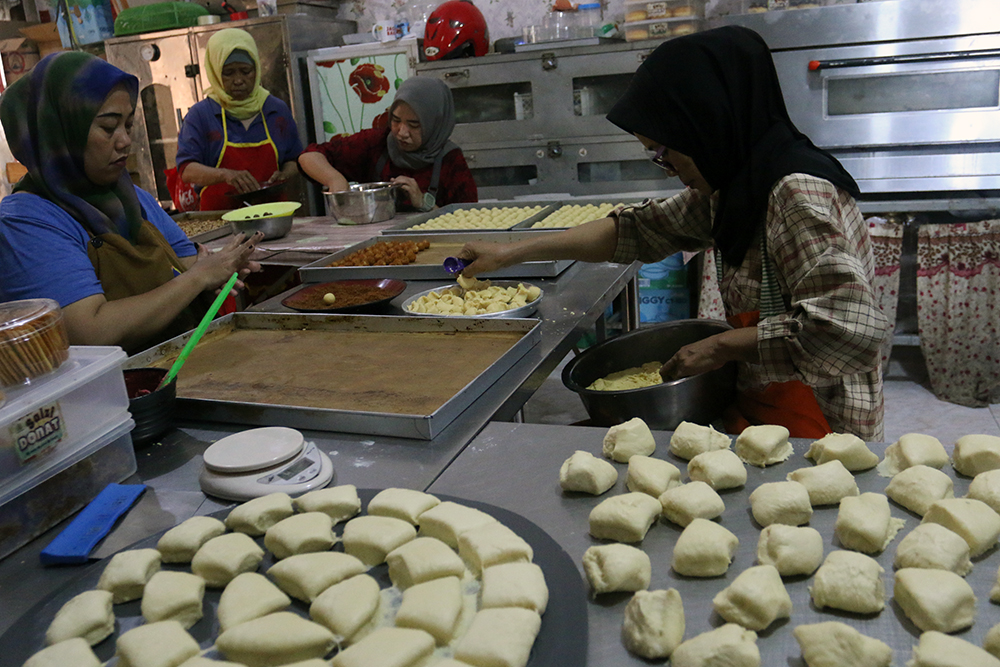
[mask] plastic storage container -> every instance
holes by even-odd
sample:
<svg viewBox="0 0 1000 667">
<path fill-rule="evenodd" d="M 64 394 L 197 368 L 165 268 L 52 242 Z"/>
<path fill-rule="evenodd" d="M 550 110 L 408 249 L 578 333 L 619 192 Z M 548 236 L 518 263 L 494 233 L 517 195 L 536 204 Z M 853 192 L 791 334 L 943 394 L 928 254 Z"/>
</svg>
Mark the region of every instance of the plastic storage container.
<svg viewBox="0 0 1000 667">
<path fill-rule="evenodd" d="M 577 8 L 577 12 L 578 16 L 577 21 L 576 36 L 580 38 L 589 38 L 595 36 L 601 28 L 603 24 L 603 14 L 602 5 L 598 2 L 591 3 L 579 4 Z"/>
<path fill-rule="evenodd" d="M 68 338 L 60 308 L 53 299 L 30 299 L 0 304 L 0 386 L 13 387 L 30 382 L 59 368 L 68 357 Z"/>
<path fill-rule="evenodd" d="M 192 2 L 162 2 L 123 9 L 118 15 L 114 23 L 114 36 L 120 36 L 185 27 L 191 27 L 198 24 L 198 17 L 208 15 L 208 9 Z"/>
<path fill-rule="evenodd" d="M 669 19 L 674 18 L 679 19 L 704 18 L 704 0 L 627 0 L 624 5 L 626 23 L 632 23 L 656 19 Z"/>
<path fill-rule="evenodd" d="M 683 19 L 661 18 L 636 22 L 628 22 L 624 23 L 626 41 L 635 41 L 649 39 L 662 39 L 694 33 L 702 30 L 702 19 Z"/>
</svg>

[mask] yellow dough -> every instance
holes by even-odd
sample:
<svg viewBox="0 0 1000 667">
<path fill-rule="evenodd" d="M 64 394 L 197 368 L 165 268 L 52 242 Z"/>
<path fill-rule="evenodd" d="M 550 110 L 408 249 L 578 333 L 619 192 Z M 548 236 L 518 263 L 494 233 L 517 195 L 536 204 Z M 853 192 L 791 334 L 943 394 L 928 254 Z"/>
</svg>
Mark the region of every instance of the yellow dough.
<svg viewBox="0 0 1000 667">
<path fill-rule="evenodd" d="M 565 491 L 585 493 L 593 495 L 601 495 L 613 487 L 618 478 L 618 472 L 612 464 L 583 450 L 577 450 L 574 454 L 565 460 L 560 469 L 560 486 Z"/>
<path fill-rule="evenodd" d="M 524 667 L 527 663 L 533 643 L 540 629 L 541 620 L 538 614 L 529 610 L 518 608 L 505 608 L 501 609 L 485 609 L 477 612 L 467 632 L 458 642 L 455 648 L 454 657 L 475 667 Z"/>
<path fill-rule="evenodd" d="M 407 628 L 385 627 L 375 631 L 357 643 L 338 653 L 331 662 L 331 667 L 412 667 L 425 664 L 426 659 L 433 653 L 435 646 L 434 638 L 425 631 Z"/>
<path fill-rule="evenodd" d="M 166 532 L 159 540 L 157 544 L 157 549 L 161 554 L 161 561 L 167 563 L 190 563 L 194 555 L 201 546 L 210 539 L 224 534 L 226 530 L 224 523 L 218 519 L 206 516 L 196 516 L 188 519 Z"/>
<path fill-rule="evenodd" d="M 303 618 L 292 612 L 282 611 L 248 621 L 222 632 L 216 640 L 216 646 L 228 659 L 245 664 L 249 667 L 266 667 L 272 665 L 282 665 L 293 662 L 322 657 L 333 649 L 335 642 L 334 634 L 321 625 Z"/>
<path fill-rule="evenodd" d="M 813 602 L 817 608 L 822 609 L 827 607 L 862 614 L 873 614 L 881 611 L 885 605 L 885 591 L 882 576 L 884 569 L 872 557 L 853 551 L 838 550 L 830 553 L 816 572 L 812 585 L 809 589 Z"/>
<path fill-rule="evenodd" d="M 876 493 L 865 493 L 858 496 L 848 496 L 841 501 L 835 525 L 835 535 L 842 545 L 846 548 L 871 554 L 875 554 L 883 551 L 905 524 L 905 520 L 892 517 L 887 497 Z"/>
<path fill-rule="evenodd" d="M 264 539 L 265 546 L 277 560 L 298 554 L 329 550 L 336 541 L 332 530 L 333 520 L 328 514 L 321 512 L 307 512 L 294 515 L 277 522 L 266 531 Z"/>
<path fill-rule="evenodd" d="M 75 596 L 66 602 L 56 614 L 46 632 L 45 641 L 48 646 L 74 638 L 82 638 L 92 647 L 113 633 L 115 624 L 115 617 L 113 611 L 113 596 L 110 591 L 100 590 L 89 590 Z"/>
<path fill-rule="evenodd" d="M 992 627 L 987 633 L 983 641 L 983 648 L 994 657 L 1000 657 L 1000 623 Z"/>
<path fill-rule="evenodd" d="M 206 584 L 201 577 L 186 572 L 168 571 L 160 571 L 153 575 L 146 585 L 141 604 L 141 613 L 147 623 L 169 620 L 177 620 L 183 628 L 188 629 L 203 617 L 202 607 Z"/>
<path fill-rule="evenodd" d="M 886 495 L 897 503 L 922 517 L 933 502 L 946 498 L 954 498 L 953 482 L 947 474 L 935 468 L 923 465 L 917 465 L 908 468 L 893 476 L 886 488 Z"/>
<path fill-rule="evenodd" d="M 230 661 L 213 660 L 200 656 L 194 656 L 180 664 L 179 667 L 247 667 L 241 664 Z M 306 661 L 287 665 L 284 667 L 328 667 L 327 663 L 320 661 Z M 319 662 L 319 664 L 314 663 Z"/>
<path fill-rule="evenodd" d="M 462 577 L 466 570 L 461 558 L 449 546 L 434 538 L 418 537 L 389 552 L 386 559 L 390 579 L 396 587 L 404 590 L 416 584 L 447 576 Z"/>
<path fill-rule="evenodd" d="M 900 542 L 895 553 L 894 568 L 919 568 L 948 570 L 964 577 L 972 570 L 969 545 L 960 536 L 945 527 L 935 523 L 922 523 L 909 532 Z"/>
<path fill-rule="evenodd" d="M 94 653 L 87 641 L 79 637 L 75 637 L 51 645 L 34 654 L 24 663 L 22 667 L 101 667 L 102 663 Z"/>
<path fill-rule="evenodd" d="M 690 460 L 687 469 L 688 474 L 691 480 L 705 482 L 716 491 L 741 487 L 747 482 L 747 471 L 745 466 L 738 456 L 732 450 L 722 449 L 702 453 L 695 456 Z"/>
<path fill-rule="evenodd" d="M 948 455 L 940 441 L 936 437 L 915 433 L 902 435 L 898 440 L 887 447 L 883 461 L 877 465 L 877 470 L 880 475 L 891 477 L 908 468 L 917 465 L 924 465 L 934 468 L 939 469 L 949 462 Z"/>
<path fill-rule="evenodd" d="M 705 426 L 684 421 L 676 427 L 670 441 L 670 452 L 679 457 L 689 460 L 700 454 L 710 451 L 729 449 L 732 443 L 729 435 L 716 431 L 712 426 Z"/>
<path fill-rule="evenodd" d="M 672 567 L 678 574 L 697 577 L 712 577 L 725 574 L 739 545 L 739 540 L 733 533 L 721 525 L 705 519 L 696 518 L 683 530 L 674 547 L 672 558 Z"/>
<path fill-rule="evenodd" d="M 366 515 L 352 519 L 345 524 L 342 537 L 345 553 L 354 556 L 370 567 L 384 563 L 387 553 L 415 538 L 417 533 L 413 525 L 404 520 L 390 517 Z"/>
<path fill-rule="evenodd" d="M 685 618 L 681 596 L 676 589 L 649 591 L 637 591 L 626 606 L 622 631 L 622 641 L 626 648 L 633 653 L 650 660 L 662 660 L 668 658 L 682 641 L 685 630 Z"/>
<path fill-rule="evenodd" d="M 658 361 L 650 361 L 641 366 L 628 368 L 624 370 L 614 372 L 605 377 L 597 379 L 586 388 L 596 391 L 623 391 L 653 386 L 662 384 L 663 380 L 659 372 L 662 363 Z"/>
<path fill-rule="evenodd" d="M 824 552 L 822 535 L 812 527 L 795 527 L 782 524 L 771 524 L 762 530 L 758 541 L 757 558 L 762 565 L 773 565 L 782 576 L 808 575 L 813 573 L 822 563 Z"/>
<path fill-rule="evenodd" d="M 721 515 L 725 509 L 724 502 L 717 492 L 704 482 L 698 481 L 692 481 L 687 484 L 670 489 L 664 492 L 659 498 L 663 516 L 670 521 L 683 527 L 688 526 L 694 518 L 713 519 Z"/>
<path fill-rule="evenodd" d="M 793 481 L 762 483 L 749 496 L 752 514 L 757 523 L 763 527 L 776 523 L 797 526 L 808 522 L 811 518 L 813 512 L 808 490 L 803 484 Z"/>
<path fill-rule="evenodd" d="M 866 470 L 876 466 L 879 461 L 878 456 L 870 450 L 862 439 L 852 434 L 831 433 L 818 440 L 814 441 L 805 455 L 817 464 L 822 464 L 834 460 L 839 460 L 851 472 Z"/>
<path fill-rule="evenodd" d="M 463 561 L 468 564 L 471 571 L 478 576 L 487 567 L 504 563 L 533 560 L 533 551 L 531 546 L 511 529 L 498 522 L 493 522 L 464 532 L 458 538 L 458 554 Z"/>
<path fill-rule="evenodd" d="M 375 619 L 380 602 L 380 587 L 378 581 L 366 573 L 349 578 L 326 589 L 310 604 L 309 613 L 311 618 L 332 631 L 340 643 L 347 645 L 357 642 Z"/>
<path fill-rule="evenodd" d="M 251 537 L 243 533 L 229 533 L 211 539 L 200 548 L 192 560 L 191 567 L 193 573 L 203 578 L 209 587 L 224 587 L 238 574 L 255 571 L 263 559 L 264 552 Z"/>
<path fill-rule="evenodd" d="M 814 506 L 819 506 L 839 503 L 845 497 L 859 495 L 859 489 L 852 473 L 838 460 L 833 460 L 813 467 L 800 468 L 789 473 L 786 478 L 791 481 L 796 481 L 804 485 L 809 493 L 810 503 Z"/>
<path fill-rule="evenodd" d="M 216 614 L 222 631 L 241 623 L 286 609 L 291 603 L 291 599 L 273 583 L 263 575 L 255 572 L 246 572 L 236 576 L 225 588 L 220 597 Z"/>
<path fill-rule="evenodd" d="M 937 569 L 904 568 L 896 571 L 893 595 L 896 603 L 913 623 L 923 631 L 933 630 L 950 633 L 969 627 L 974 623 L 976 612 L 976 598 L 971 586 L 959 575 L 949 571 Z"/>
<path fill-rule="evenodd" d="M 996 658 L 986 651 L 965 640 L 935 631 L 921 633 L 918 646 L 914 647 L 911 660 L 906 663 L 906 667 L 1000 667 L 1000 659 Z"/>
<path fill-rule="evenodd" d="M 982 472 L 975 476 L 968 488 L 967 497 L 983 502 L 996 512 L 1000 513 L 1000 470 L 990 470 L 992 471 Z"/>
<path fill-rule="evenodd" d="M 294 507 L 301 512 L 312 512 L 317 511 L 326 513 L 337 523 L 347 520 L 360 512 L 361 502 L 354 485 L 348 484 L 311 491 L 293 500 Z"/>
<path fill-rule="evenodd" d="M 111 559 L 101 575 L 96 588 L 112 592 L 113 602 L 118 604 L 141 598 L 147 581 L 160 570 L 161 558 L 159 551 L 155 549 L 136 549 L 117 553 Z"/>
<path fill-rule="evenodd" d="M 117 667 L 172 667 L 200 653 L 200 647 L 194 639 L 177 621 L 168 620 L 138 626 L 120 635 L 116 643 Z"/>
<path fill-rule="evenodd" d="M 439 539 L 454 549 L 458 549 L 458 537 L 461 533 L 488 523 L 492 523 L 497 520 L 488 514 L 472 507 L 465 506 L 451 501 L 445 501 L 423 513 L 420 518 L 420 535 Z"/>
<path fill-rule="evenodd" d="M 650 456 L 655 450 L 655 441 L 649 428 L 641 418 L 636 417 L 624 423 L 610 427 L 603 440 L 603 456 L 625 464 L 634 455 L 641 455 Z"/>
<path fill-rule="evenodd" d="M 1000 437 L 982 434 L 965 435 L 958 439 L 954 446 L 952 462 L 955 470 L 961 474 L 972 477 L 984 472 L 1000 468 Z"/>
<path fill-rule="evenodd" d="M 396 488 L 388 488 L 378 493 L 370 502 L 368 508 L 368 514 L 378 516 L 386 516 L 404 520 L 416 526 L 419 522 L 419 516 L 424 512 L 439 504 L 441 500 L 430 494 L 410 489 Z"/>
<path fill-rule="evenodd" d="M 367 566 L 357 558 L 348 554 L 330 551 L 296 555 L 275 563 L 267 572 L 267 576 L 274 580 L 280 589 L 292 597 L 308 603 L 312 602 L 324 591 L 331 586 L 343 580 L 365 572 Z"/>
<path fill-rule="evenodd" d="M 734 623 L 728 623 L 718 628 L 701 634 L 682 643 L 672 654 L 670 663 L 671 667 L 759 667 L 761 660 L 759 650 L 756 644 L 757 634 Z"/>
<path fill-rule="evenodd" d="M 225 520 L 226 527 L 231 530 L 253 536 L 263 535 L 268 529 L 276 523 L 291 516 L 294 511 L 291 498 L 288 494 L 278 492 L 253 499 L 235 507 L 229 514 Z"/>
<path fill-rule="evenodd" d="M 642 455 L 634 455 L 629 459 L 626 483 L 626 487 L 629 491 L 645 493 L 657 498 L 665 491 L 682 484 L 680 470 L 670 462 Z"/>
<path fill-rule="evenodd" d="M 594 507 L 589 516 L 589 531 L 594 538 L 613 540 L 620 542 L 640 542 L 661 513 L 661 505 L 660 501 L 644 493 L 632 492 L 608 498 Z"/>
<path fill-rule="evenodd" d="M 513 607 L 521 607 L 543 614 L 547 606 L 549 593 L 542 569 L 536 563 L 522 562 L 500 564 L 486 568 L 482 575 L 480 602 L 480 608 Z"/>
<path fill-rule="evenodd" d="M 748 464 L 760 467 L 764 467 L 787 460 L 791 455 L 793 450 L 789 440 L 789 432 L 787 428 L 777 425 L 758 425 L 746 427 L 736 439 L 734 449 L 739 458 Z"/>
<path fill-rule="evenodd" d="M 618 543 L 591 547 L 586 550 L 582 559 L 584 570 L 593 593 L 598 594 L 613 592 L 631 592 L 647 589 L 651 579 L 651 562 L 648 555 L 641 550 L 628 545 Z"/>
<path fill-rule="evenodd" d="M 888 667 L 892 664 L 893 650 L 884 642 L 862 634 L 857 630 L 841 622 L 830 621 L 807 625 L 799 625 L 792 632 L 801 649 L 803 658 L 808 667 Z"/>
<path fill-rule="evenodd" d="M 969 544 L 971 557 L 979 556 L 995 545 L 1000 532 L 1000 516 L 983 502 L 969 498 L 950 498 L 933 502 L 923 517 L 923 522 L 940 524 L 962 537 Z"/>
<path fill-rule="evenodd" d="M 462 584 L 457 577 L 451 576 L 416 584 L 404 591 L 401 605 L 396 615 L 395 622 L 396 626 L 423 630 L 433 636 L 438 646 L 445 646 L 454 638 L 456 629 L 463 606 Z"/>
<path fill-rule="evenodd" d="M 792 610 L 792 602 L 777 569 L 771 565 L 760 565 L 748 568 L 739 574 L 733 582 L 714 597 L 713 602 L 714 609 L 722 618 L 731 623 L 735 623 L 751 630 L 760 631 L 768 627 L 777 619 L 790 617 Z"/>
</svg>

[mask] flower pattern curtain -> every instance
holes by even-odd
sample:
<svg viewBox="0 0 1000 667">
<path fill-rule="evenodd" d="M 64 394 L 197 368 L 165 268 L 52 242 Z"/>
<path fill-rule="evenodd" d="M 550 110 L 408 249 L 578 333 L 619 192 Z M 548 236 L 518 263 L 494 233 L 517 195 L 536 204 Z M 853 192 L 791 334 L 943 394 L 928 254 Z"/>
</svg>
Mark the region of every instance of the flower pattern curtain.
<svg viewBox="0 0 1000 667">
<path fill-rule="evenodd" d="M 896 222 L 888 222 L 881 218 L 872 217 L 868 221 L 875 262 L 875 275 L 873 287 L 879 304 L 889 323 L 889 331 L 892 332 L 895 328 L 898 304 L 900 269 L 904 226 Z M 891 332 L 882 347 L 882 364 L 883 374 L 886 374 L 893 344 Z"/>
</svg>

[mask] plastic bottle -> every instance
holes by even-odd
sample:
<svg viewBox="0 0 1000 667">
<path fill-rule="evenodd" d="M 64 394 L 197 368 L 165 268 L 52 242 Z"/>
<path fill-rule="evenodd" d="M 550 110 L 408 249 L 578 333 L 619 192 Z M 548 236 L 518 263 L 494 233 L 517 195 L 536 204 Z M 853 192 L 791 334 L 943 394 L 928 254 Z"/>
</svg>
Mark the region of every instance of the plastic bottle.
<svg viewBox="0 0 1000 667">
<path fill-rule="evenodd" d="M 676 253 L 659 262 L 641 265 L 638 274 L 638 279 L 640 302 L 639 306 L 640 322 L 662 322 L 690 318 L 690 295 L 687 284 L 687 269 L 681 253 Z"/>
<path fill-rule="evenodd" d="M 602 5 L 598 2 L 591 2 L 593 3 L 579 4 L 577 8 L 577 37 L 582 38 L 587 38 L 595 36 L 603 24 L 603 14 Z"/>
</svg>

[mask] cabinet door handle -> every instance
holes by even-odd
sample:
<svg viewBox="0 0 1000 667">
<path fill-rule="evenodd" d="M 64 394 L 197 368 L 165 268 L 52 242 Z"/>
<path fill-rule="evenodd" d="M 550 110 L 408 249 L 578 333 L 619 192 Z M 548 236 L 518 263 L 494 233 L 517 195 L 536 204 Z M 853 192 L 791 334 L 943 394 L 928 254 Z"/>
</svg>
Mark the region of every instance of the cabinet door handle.
<svg viewBox="0 0 1000 667">
<path fill-rule="evenodd" d="M 468 69 L 463 70 L 444 73 L 443 78 L 447 80 L 459 78 L 464 78 L 469 79 L 470 73 Z"/>
<path fill-rule="evenodd" d="M 827 60 L 823 61 L 815 60 L 809 61 L 808 68 L 811 72 L 823 69 L 851 67 L 865 67 L 870 66 L 959 60 L 1000 57 L 1000 49 L 993 50 L 948 52 L 900 55 L 837 60 Z"/>
</svg>

